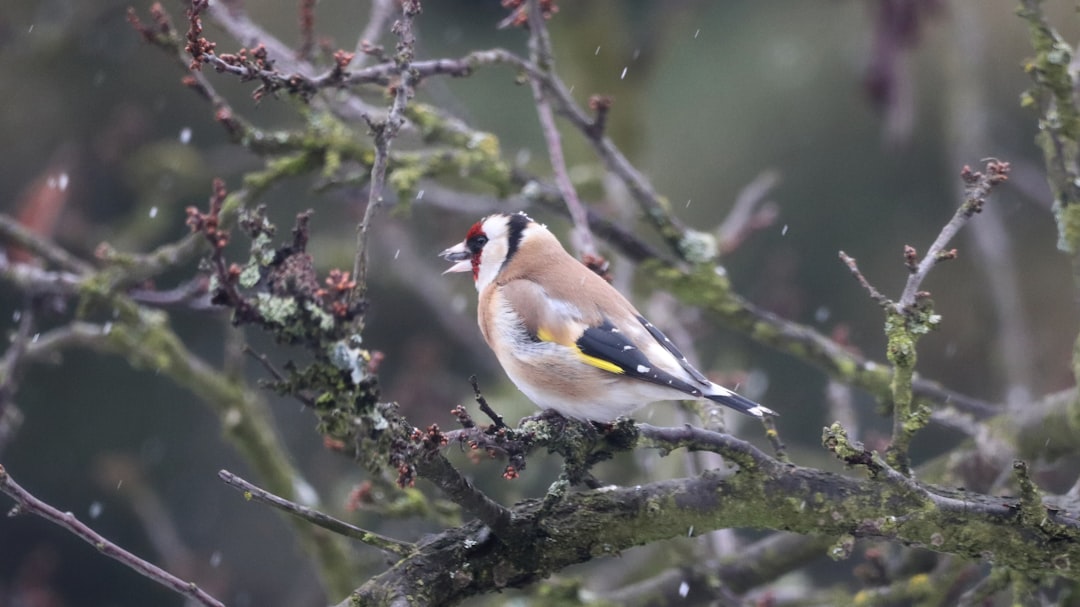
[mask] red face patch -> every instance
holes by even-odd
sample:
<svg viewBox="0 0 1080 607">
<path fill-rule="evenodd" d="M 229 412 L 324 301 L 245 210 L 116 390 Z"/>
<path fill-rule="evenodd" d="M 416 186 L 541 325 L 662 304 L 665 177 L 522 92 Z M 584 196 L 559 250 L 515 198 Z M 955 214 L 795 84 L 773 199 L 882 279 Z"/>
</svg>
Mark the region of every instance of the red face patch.
<svg viewBox="0 0 1080 607">
<path fill-rule="evenodd" d="M 483 230 L 482 222 L 476 222 L 470 229 L 467 234 L 465 242 L 472 256 L 471 261 L 472 271 L 474 282 L 478 277 L 479 269 L 481 260 L 482 250 L 488 239 Z"/>
<path fill-rule="evenodd" d="M 472 225 L 468 232 L 466 236 L 466 242 L 476 236 L 483 235 L 482 222 L 478 221 Z"/>
</svg>

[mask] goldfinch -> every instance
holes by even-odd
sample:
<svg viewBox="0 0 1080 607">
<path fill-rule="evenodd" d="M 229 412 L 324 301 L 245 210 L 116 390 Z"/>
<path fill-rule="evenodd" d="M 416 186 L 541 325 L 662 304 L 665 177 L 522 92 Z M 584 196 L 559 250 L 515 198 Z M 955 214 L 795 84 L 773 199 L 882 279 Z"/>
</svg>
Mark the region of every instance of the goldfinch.
<svg viewBox="0 0 1080 607">
<path fill-rule="evenodd" d="M 464 241 L 443 251 L 440 256 L 455 264 L 444 273 L 471 271 L 479 294 L 478 323 L 484 337 L 514 385 L 539 407 L 556 411 L 567 417 L 606 423 L 652 402 L 663 400 L 708 399 L 752 416 L 776 415 L 773 411 L 706 379 L 660 330 L 643 317 L 617 290 L 570 255 L 548 229 L 523 213 L 490 215 L 472 226 Z"/>
</svg>

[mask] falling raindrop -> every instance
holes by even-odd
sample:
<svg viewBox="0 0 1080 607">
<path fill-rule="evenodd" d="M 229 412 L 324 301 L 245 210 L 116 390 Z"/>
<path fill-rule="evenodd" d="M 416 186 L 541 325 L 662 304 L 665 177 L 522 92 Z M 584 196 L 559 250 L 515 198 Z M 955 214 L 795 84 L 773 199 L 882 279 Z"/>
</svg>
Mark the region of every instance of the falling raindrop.
<svg viewBox="0 0 1080 607">
<path fill-rule="evenodd" d="M 826 306 L 819 306 L 815 311 L 814 316 L 817 323 L 823 323 L 827 321 L 831 315 L 831 311 Z"/>
</svg>

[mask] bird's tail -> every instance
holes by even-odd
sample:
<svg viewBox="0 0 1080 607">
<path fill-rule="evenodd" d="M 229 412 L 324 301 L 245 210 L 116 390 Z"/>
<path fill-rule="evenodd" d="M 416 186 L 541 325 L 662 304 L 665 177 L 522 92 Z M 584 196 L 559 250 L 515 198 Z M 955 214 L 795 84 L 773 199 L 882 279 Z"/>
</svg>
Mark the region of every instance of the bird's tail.
<svg viewBox="0 0 1080 607">
<path fill-rule="evenodd" d="M 715 385 L 716 391 L 713 393 L 704 395 L 705 398 L 733 409 L 741 413 L 760 418 L 766 415 L 773 416 L 778 416 L 778 414 L 770 409 L 752 401 L 736 393 L 721 387 Z"/>
</svg>

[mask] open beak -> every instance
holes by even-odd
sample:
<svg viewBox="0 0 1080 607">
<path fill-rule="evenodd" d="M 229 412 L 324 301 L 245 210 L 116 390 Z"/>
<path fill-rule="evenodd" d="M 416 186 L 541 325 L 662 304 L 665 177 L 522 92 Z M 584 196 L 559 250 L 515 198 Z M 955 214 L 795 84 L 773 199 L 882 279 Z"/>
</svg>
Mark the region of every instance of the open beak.
<svg viewBox="0 0 1080 607">
<path fill-rule="evenodd" d="M 464 241 L 441 252 L 440 256 L 447 261 L 456 262 L 449 268 L 442 274 L 458 272 L 467 272 L 472 270 L 472 254 L 467 248 Z"/>
</svg>

